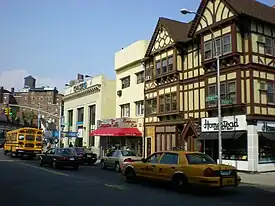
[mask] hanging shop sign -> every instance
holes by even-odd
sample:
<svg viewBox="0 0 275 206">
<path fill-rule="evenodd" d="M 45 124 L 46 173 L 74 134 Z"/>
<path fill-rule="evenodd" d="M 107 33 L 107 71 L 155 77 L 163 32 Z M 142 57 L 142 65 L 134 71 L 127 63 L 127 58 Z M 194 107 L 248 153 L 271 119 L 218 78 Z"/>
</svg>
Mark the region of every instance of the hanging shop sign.
<svg viewBox="0 0 275 206">
<path fill-rule="evenodd" d="M 257 121 L 257 131 L 260 132 L 275 132 L 275 121 Z"/>
<path fill-rule="evenodd" d="M 235 116 L 228 116 L 222 117 L 221 130 L 224 131 L 238 131 L 247 130 L 247 128 L 246 115 L 237 115 Z M 204 132 L 217 132 L 219 127 L 218 120 L 218 118 L 216 117 L 213 117 L 209 118 L 202 118 L 201 121 L 201 131 Z"/>
</svg>

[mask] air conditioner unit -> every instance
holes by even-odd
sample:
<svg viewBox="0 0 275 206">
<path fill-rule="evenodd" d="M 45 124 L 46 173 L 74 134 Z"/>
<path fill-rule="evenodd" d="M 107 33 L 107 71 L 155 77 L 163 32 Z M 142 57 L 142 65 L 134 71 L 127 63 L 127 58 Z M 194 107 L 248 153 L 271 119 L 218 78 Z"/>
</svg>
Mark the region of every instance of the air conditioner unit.
<svg viewBox="0 0 275 206">
<path fill-rule="evenodd" d="M 265 37 L 262 35 L 258 35 L 258 42 L 263 43 L 265 43 Z"/>
<path fill-rule="evenodd" d="M 117 92 L 117 96 L 119 96 L 119 98 L 122 94 L 122 90 L 118 90 Z"/>
<path fill-rule="evenodd" d="M 260 82 L 260 90 L 262 90 L 266 91 L 267 90 L 267 86 L 266 82 Z"/>
<path fill-rule="evenodd" d="M 146 76 L 146 81 L 147 81 L 151 80 L 151 76 Z"/>
</svg>

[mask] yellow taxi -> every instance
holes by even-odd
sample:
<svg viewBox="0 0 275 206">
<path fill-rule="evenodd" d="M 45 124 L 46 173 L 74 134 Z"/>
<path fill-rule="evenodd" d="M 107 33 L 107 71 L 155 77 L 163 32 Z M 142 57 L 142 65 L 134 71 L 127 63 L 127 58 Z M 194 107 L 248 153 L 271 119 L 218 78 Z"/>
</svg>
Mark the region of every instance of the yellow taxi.
<svg viewBox="0 0 275 206">
<path fill-rule="evenodd" d="M 216 188 L 229 187 L 235 187 L 240 184 L 241 178 L 238 176 L 236 168 L 232 166 L 220 164 L 217 164 L 211 157 L 206 154 L 198 152 L 174 151 L 166 151 L 162 152 L 157 152 L 151 155 L 147 158 L 137 162 L 132 162 L 126 163 L 122 169 L 122 173 L 125 177 L 127 182 L 131 182 L 135 181 L 140 178 L 144 178 L 152 180 L 163 181 L 168 181 L 172 183 L 178 191 L 184 191 L 191 188 L 191 186 L 204 186 Z"/>
</svg>

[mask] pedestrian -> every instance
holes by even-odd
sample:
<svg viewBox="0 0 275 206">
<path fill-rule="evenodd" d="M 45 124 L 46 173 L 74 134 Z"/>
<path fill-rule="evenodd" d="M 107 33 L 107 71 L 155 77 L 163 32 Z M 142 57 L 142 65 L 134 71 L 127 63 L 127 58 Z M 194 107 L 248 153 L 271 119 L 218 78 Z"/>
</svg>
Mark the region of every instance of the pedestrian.
<svg viewBox="0 0 275 206">
<path fill-rule="evenodd" d="M 73 147 L 72 141 L 71 143 L 70 141 L 69 147 Z"/>
</svg>

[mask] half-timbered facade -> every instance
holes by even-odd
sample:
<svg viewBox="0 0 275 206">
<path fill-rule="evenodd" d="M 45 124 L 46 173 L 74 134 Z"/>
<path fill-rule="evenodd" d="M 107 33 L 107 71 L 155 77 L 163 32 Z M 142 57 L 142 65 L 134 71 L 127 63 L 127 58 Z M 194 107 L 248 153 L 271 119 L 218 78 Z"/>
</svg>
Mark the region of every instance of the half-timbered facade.
<svg viewBox="0 0 275 206">
<path fill-rule="evenodd" d="M 204 150 L 216 159 L 218 154 L 217 107 L 217 94 L 216 51 L 220 58 L 220 64 L 221 100 L 223 121 L 222 125 L 223 151 L 223 163 L 232 164 L 241 170 L 254 171 L 264 171 L 275 170 L 275 133 L 271 132 L 275 129 L 275 41 L 275 8 L 263 4 L 253 0 L 203 0 L 200 4 L 195 17 L 191 23 L 182 23 L 160 18 L 146 55 L 146 70 L 145 95 L 147 104 L 145 110 L 147 110 L 145 118 L 146 124 L 146 137 L 152 139 L 152 146 L 154 151 L 169 149 L 175 146 L 181 146 L 188 150 Z"/>
</svg>

